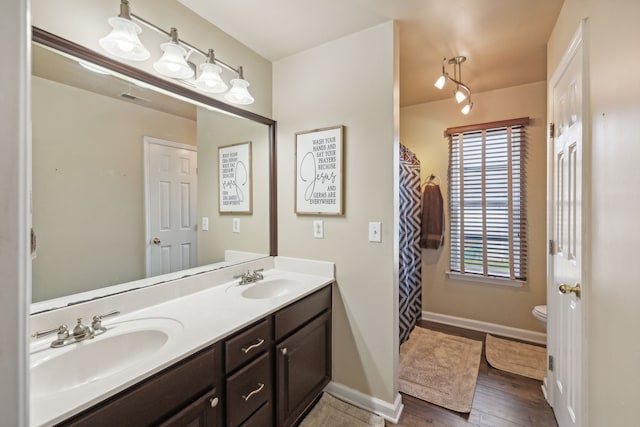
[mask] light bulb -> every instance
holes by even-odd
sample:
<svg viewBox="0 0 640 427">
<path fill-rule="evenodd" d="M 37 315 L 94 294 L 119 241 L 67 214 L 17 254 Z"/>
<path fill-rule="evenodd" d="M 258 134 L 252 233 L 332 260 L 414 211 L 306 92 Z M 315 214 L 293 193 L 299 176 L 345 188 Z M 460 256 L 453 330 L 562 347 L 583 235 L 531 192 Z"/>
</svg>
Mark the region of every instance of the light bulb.
<svg viewBox="0 0 640 427">
<path fill-rule="evenodd" d="M 232 86 L 230 90 L 225 94 L 225 98 L 230 102 L 236 104 L 246 105 L 254 103 L 254 98 L 250 94 L 246 88 L 250 85 L 248 81 L 238 78 L 239 79 L 234 79 L 230 82 Z"/>
<path fill-rule="evenodd" d="M 112 31 L 106 36 L 100 39 L 99 43 L 102 48 L 114 56 L 125 59 L 137 61 L 144 61 L 150 57 L 149 51 L 143 46 L 138 37 L 141 32 L 141 28 L 135 23 L 129 19 L 120 17 L 111 17 L 108 21 L 112 27 Z"/>
<path fill-rule="evenodd" d="M 469 102 L 466 104 L 465 104 L 461 110 L 461 112 L 465 115 L 467 115 L 471 110 L 473 106 L 473 103 Z"/>
<path fill-rule="evenodd" d="M 467 95 L 464 91 L 459 88 L 456 90 L 455 97 L 457 102 L 460 103 L 464 101 L 467 97 Z"/>
<path fill-rule="evenodd" d="M 161 44 L 161 48 L 164 52 L 161 58 L 153 64 L 154 69 L 160 74 L 168 77 L 180 79 L 187 79 L 193 77 L 194 73 L 193 69 L 188 65 L 185 59 L 186 51 L 182 46 L 172 41 Z"/>
<path fill-rule="evenodd" d="M 446 76 L 443 74 L 438 78 L 434 84 L 435 87 L 441 90 L 442 89 L 443 89 L 446 83 Z"/>
<path fill-rule="evenodd" d="M 226 91 L 228 87 L 222 79 L 220 75 L 222 71 L 221 67 L 213 63 L 207 62 L 200 65 L 201 74 L 194 83 L 197 88 L 205 92 L 212 93 L 221 93 Z"/>
</svg>

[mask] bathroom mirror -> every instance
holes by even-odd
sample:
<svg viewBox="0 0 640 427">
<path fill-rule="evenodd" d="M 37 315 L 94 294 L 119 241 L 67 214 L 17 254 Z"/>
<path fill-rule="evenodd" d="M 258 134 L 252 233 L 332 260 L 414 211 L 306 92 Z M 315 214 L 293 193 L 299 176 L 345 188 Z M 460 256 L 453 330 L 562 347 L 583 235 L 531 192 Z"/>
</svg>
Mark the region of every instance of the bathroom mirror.
<svg viewBox="0 0 640 427">
<path fill-rule="evenodd" d="M 276 254 L 275 165 L 275 134 L 272 120 L 223 103 L 176 83 L 170 82 L 102 56 L 98 53 L 34 27 L 32 53 L 32 219 L 37 241 L 32 267 L 32 314 L 189 275 L 224 267 L 260 257 Z M 219 213 L 218 148 L 249 141 L 251 150 L 252 209 L 250 213 Z M 175 159 L 182 169 L 191 171 L 191 178 L 169 178 L 152 173 L 168 159 Z M 177 222 L 180 229 L 191 234 L 188 244 L 181 240 L 172 247 L 162 230 Z"/>
</svg>

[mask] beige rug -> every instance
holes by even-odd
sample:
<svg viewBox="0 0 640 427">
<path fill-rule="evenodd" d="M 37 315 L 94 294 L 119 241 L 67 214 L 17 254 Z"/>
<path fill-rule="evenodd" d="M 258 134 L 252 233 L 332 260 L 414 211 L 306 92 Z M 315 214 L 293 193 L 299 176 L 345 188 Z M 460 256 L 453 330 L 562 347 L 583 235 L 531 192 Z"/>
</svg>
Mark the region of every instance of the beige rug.
<svg viewBox="0 0 640 427">
<path fill-rule="evenodd" d="M 339 400 L 328 394 L 324 393 L 318 402 L 298 427 L 384 427 L 385 423 L 383 418 L 377 415 L 368 412 Z"/>
<path fill-rule="evenodd" d="M 486 339 L 486 357 L 489 364 L 497 369 L 539 380 L 543 380 L 546 375 L 546 348 L 538 346 L 497 338 L 487 334 Z"/>
<path fill-rule="evenodd" d="M 455 411 L 465 413 L 470 412 L 474 394 L 482 351 L 482 342 L 437 332 L 418 327 L 412 332 L 408 341 L 402 344 L 400 351 L 399 383 L 401 392 Z"/>
</svg>

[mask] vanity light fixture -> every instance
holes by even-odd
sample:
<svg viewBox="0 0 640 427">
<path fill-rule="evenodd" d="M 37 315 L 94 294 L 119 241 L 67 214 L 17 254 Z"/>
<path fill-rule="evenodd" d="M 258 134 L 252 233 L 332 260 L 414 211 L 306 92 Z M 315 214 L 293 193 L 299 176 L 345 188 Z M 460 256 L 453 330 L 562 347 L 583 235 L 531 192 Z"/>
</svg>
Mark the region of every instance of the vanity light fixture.
<svg viewBox="0 0 640 427">
<path fill-rule="evenodd" d="M 255 100 L 249 93 L 247 89 L 250 84 L 244 79 L 242 66 L 235 68 L 225 63 L 214 56 L 212 48 L 206 52 L 180 39 L 175 28 L 168 32 L 135 14 L 131 13 L 128 0 L 121 0 L 120 9 L 120 14 L 116 17 L 109 18 L 109 24 L 114 28 L 108 35 L 99 40 L 100 46 L 114 56 L 128 60 L 144 61 L 150 57 L 149 51 L 143 46 L 138 37 L 142 30 L 138 23 L 164 35 L 169 36 L 170 40 L 160 46 L 164 53 L 153 65 L 155 71 L 164 76 L 182 80 L 187 84 L 193 85 L 199 90 L 209 93 L 225 93 L 229 87 L 222 79 L 221 74 L 223 68 L 235 73 L 238 77 L 230 82 L 232 87 L 225 95 L 225 99 L 231 103 L 245 105 L 252 104 Z M 205 58 L 204 62 L 199 66 L 200 74 L 194 82 L 195 66 L 189 59 L 194 52 Z"/>
<path fill-rule="evenodd" d="M 188 79 L 194 76 L 194 72 L 185 59 L 187 52 L 179 43 L 177 28 L 171 28 L 170 33 L 170 40 L 160 46 L 164 53 L 160 59 L 153 64 L 153 68 L 160 74 L 169 77 L 179 79 Z"/>
<path fill-rule="evenodd" d="M 466 56 L 456 56 L 449 59 L 445 57 L 442 63 L 442 73 L 438 78 L 434 84 L 435 87 L 441 90 L 445 87 L 447 81 L 451 81 L 456 85 L 455 87 L 454 96 L 457 102 L 461 103 L 467 100 L 461 111 L 465 115 L 469 113 L 473 106 L 471 99 L 471 91 L 469 87 L 462 82 L 461 71 L 461 64 L 466 61 Z M 445 69 L 445 64 L 453 65 L 453 78 Z"/>
</svg>

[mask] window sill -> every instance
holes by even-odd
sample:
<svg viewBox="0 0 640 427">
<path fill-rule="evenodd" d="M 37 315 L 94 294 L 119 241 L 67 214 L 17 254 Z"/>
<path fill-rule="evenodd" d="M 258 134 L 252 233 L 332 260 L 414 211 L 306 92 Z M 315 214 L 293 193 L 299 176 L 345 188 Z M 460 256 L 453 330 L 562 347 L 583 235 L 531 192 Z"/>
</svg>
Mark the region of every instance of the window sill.
<svg viewBox="0 0 640 427">
<path fill-rule="evenodd" d="M 488 277 L 472 274 L 463 274 L 461 273 L 448 271 L 446 274 L 448 278 L 452 279 L 468 281 L 486 284 L 519 288 L 526 284 L 526 281 L 508 279 L 506 278 Z"/>
</svg>

